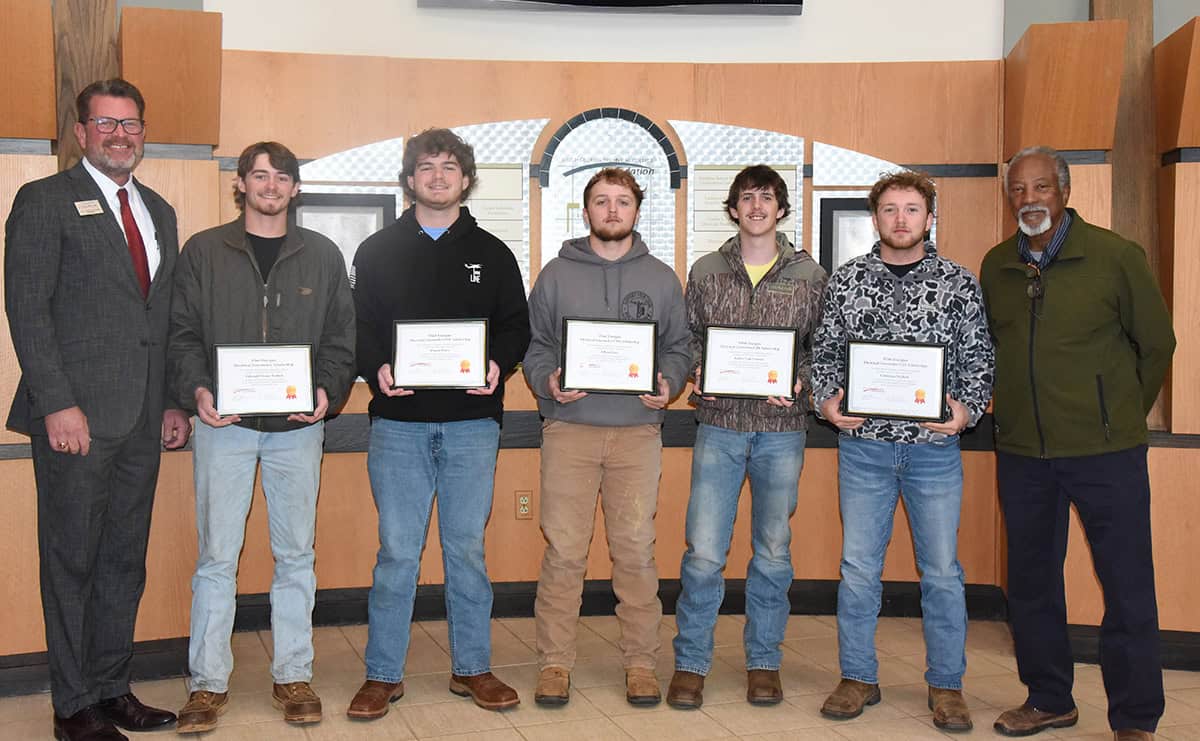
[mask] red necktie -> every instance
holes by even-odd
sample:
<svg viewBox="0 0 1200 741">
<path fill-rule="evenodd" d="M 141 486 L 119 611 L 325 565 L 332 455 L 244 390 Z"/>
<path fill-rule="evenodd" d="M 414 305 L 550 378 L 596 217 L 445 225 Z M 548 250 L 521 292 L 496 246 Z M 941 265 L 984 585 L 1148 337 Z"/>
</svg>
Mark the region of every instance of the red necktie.
<svg viewBox="0 0 1200 741">
<path fill-rule="evenodd" d="M 124 187 L 117 191 L 121 209 L 121 215 L 127 242 L 132 260 L 134 269 L 138 279 L 143 297 L 147 297 L 150 285 L 150 278 L 145 247 L 139 230 L 130 206 L 128 193 Z"/>
</svg>

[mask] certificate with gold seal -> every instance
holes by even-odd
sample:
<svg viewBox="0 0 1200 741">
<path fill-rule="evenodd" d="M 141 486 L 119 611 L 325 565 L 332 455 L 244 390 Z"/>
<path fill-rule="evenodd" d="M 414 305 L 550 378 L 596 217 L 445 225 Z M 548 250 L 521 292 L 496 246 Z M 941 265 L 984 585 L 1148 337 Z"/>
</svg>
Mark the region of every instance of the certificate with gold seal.
<svg viewBox="0 0 1200 741">
<path fill-rule="evenodd" d="M 562 324 L 560 366 L 562 370 L 560 385 L 564 391 L 580 391 L 627 394 L 657 394 L 657 341 L 658 327 L 656 321 L 627 321 L 563 317 Z"/>
<path fill-rule="evenodd" d="M 394 388 L 411 389 L 473 389 L 487 387 L 488 357 L 488 319 L 418 320 L 395 320 L 394 325 L 394 337 L 392 371 Z"/>
<path fill-rule="evenodd" d="M 939 344 L 868 341 L 852 341 L 847 342 L 845 390 L 842 413 L 852 416 L 922 421 L 943 421 L 948 418 L 948 407 L 945 397 L 946 359 L 947 346 Z"/>
<path fill-rule="evenodd" d="M 214 377 L 216 410 L 219 415 L 260 416 L 290 415 L 296 413 L 311 414 L 315 407 L 315 393 L 313 375 L 312 346 L 308 344 L 219 344 L 214 346 Z"/>
<path fill-rule="evenodd" d="M 796 328 L 771 328 L 725 325 L 711 325 L 706 327 L 701 364 L 701 396 L 756 398 L 779 397 L 790 400 L 794 398 L 794 386 L 796 378 L 796 357 L 800 334 Z"/>
</svg>

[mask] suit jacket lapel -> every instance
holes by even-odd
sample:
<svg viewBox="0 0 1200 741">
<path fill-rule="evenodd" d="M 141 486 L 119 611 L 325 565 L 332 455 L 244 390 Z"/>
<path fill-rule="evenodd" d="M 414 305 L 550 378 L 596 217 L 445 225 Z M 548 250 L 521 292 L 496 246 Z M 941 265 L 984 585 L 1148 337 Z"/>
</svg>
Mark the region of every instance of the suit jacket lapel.
<svg viewBox="0 0 1200 741">
<path fill-rule="evenodd" d="M 154 293 L 160 282 L 160 277 L 170 275 L 178 252 L 178 236 L 170 219 L 166 218 L 164 211 L 164 203 L 158 195 L 134 177 L 136 184 L 153 222 L 155 230 L 155 238 L 158 245 L 160 258 L 157 270 L 151 281 L 151 293 Z"/>
<path fill-rule="evenodd" d="M 102 208 L 105 214 L 101 217 L 93 216 L 82 216 L 81 219 L 93 219 L 101 225 L 101 230 L 110 246 L 118 254 L 122 254 L 128 259 L 129 251 L 119 222 L 120 216 L 112 212 L 109 205 L 99 187 L 80 161 L 68 173 L 72 180 L 76 202 L 85 201 L 96 201 Z M 133 271 L 132 261 L 127 259 L 129 263 L 129 274 L 136 283 L 136 275 Z"/>
</svg>

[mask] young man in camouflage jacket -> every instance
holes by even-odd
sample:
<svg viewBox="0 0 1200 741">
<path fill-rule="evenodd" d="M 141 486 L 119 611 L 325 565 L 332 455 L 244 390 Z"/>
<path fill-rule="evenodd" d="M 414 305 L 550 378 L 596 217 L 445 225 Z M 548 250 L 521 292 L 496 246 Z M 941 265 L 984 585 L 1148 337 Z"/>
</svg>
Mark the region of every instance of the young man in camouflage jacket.
<svg viewBox="0 0 1200 741">
<path fill-rule="evenodd" d="M 839 656 L 842 680 L 821 709 L 824 716 L 850 719 L 880 700 L 874 639 L 882 592 L 881 574 L 898 496 L 905 497 L 921 577 L 922 609 L 928 668 L 925 674 L 934 725 L 947 730 L 966 731 L 973 725 L 961 691 L 965 662 L 966 615 L 963 572 L 957 557 L 957 535 L 962 494 L 962 466 L 958 434 L 979 421 L 990 399 L 993 381 L 993 352 L 979 283 L 970 271 L 938 255 L 933 243 L 924 240 L 933 223 L 934 186 L 925 176 L 910 172 L 888 174 L 874 185 L 868 200 L 879 241 L 869 254 L 853 259 L 835 271 L 826 290 L 822 320 L 815 336 L 813 369 L 814 395 L 818 413 L 839 428 L 839 495 L 843 526 L 843 546 L 838 603 Z M 921 422 L 845 415 L 840 411 L 849 339 L 944 345 L 947 420 Z"/>
<path fill-rule="evenodd" d="M 763 164 L 744 169 L 734 178 L 725 205 L 739 232 L 714 253 L 703 256 L 692 266 L 686 296 L 693 366 L 698 387 L 704 370 L 699 367 L 707 327 L 715 324 L 796 329 L 801 342 L 795 376 L 782 382 L 793 385 L 796 401 L 788 401 L 786 392 L 767 399 L 694 397 L 699 424 L 693 452 L 691 491 L 686 523 L 687 548 L 681 564 L 682 593 L 677 604 L 676 670 L 668 691 L 668 703 L 681 709 L 701 706 L 704 679 L 712 664 L 714 626 L 724 593 L 723 573 L 743 481 L 749 474 L 752 501 L 751 520 L 753 554 L 747 570 L 745 647 L 749 703 L 774 704 L 783 700 L 779 676 L 782 642 L 790 608 L 788 593 L 792 578 L 790 518 L 795 509 L 806 436 L 810 367 L 809 340 L 817 321 L 827 274 L 807 253 L 797 250 L 776 225 L 789 214 L 788 189 L 779 174 Z"/>
</svg>

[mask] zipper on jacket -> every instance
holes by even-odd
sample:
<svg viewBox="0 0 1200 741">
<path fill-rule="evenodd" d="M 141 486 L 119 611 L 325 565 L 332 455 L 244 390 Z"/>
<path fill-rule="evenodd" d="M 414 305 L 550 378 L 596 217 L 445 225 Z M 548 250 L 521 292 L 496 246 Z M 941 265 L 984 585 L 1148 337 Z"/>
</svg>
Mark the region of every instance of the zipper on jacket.
<svg viewBox="0 0 1200 741">
<path fill-rule="evenodd" d="M 1096 379 L 1099 405 L 1101 414 L 1101 418 L 1104 428 L 1106 441 L 1111 441 L 1111 436 L 1110 421 L 1105 401 L 1103 379 L 1101 374 L 1097 374 Z"/>
<path fill-rule="evenodd" d="M 1038 433 L 1041 459 L 1046 457 L 1046 450 L 1045 439 L 1038 405 L 1034 366 L 1035 356 L 1035 341 L 1037 314 L 1037 298 L 1031 299 L 1029 353 L 1029 377 L 1035 423 Z"/>
</svg>

